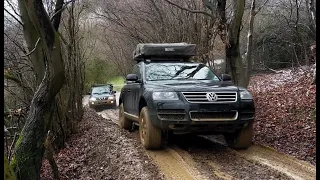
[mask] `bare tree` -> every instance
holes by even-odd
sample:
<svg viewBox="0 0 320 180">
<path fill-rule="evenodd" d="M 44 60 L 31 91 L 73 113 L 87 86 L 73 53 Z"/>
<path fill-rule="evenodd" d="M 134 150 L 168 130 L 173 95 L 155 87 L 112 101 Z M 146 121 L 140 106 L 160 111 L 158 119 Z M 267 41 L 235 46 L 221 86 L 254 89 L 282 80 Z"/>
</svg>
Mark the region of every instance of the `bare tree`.
<svg viewBox="0 0 320 180">
<path fill-rule="evenodd" d="M 311 24 L 314 30 L 316 29 L 316 11 L 315 4 L 315 0 L 306 0 L 306 3 L 309 11 L 308 12 L 309 18 L 311 22 Z"/>
<path fill-rule="evenodd" d="M 64 82 L 64 67 L 61 53 L 59 36 L 58 36 L 57 32 L 60 22 L 60 16 L 56 16 L 52 23 L 44 8 L 42 0 L 33 0 L 31 1 L 19 0 L 18 3 L 23 24 L 24 34 L 26 41 L 32 56 L 32 60 L 38 76 L 38 81 L 42 80 L 32 100 L 29 113 L 27 119 L 16 146 L 16 150 L 12 166 L 16 174 L 18 179 L 40 179 L 40 170 L 45 149 L 44 144 L 47 132 L 50 129 L 52 113 L 53 101 L 56 95 L 60 90 Z M 61 4 L 63 4 L 63 0 L 58 0 L 56 3 L 56 12 L 61 8 Z"/>
<path fill-rule="evenodd" d="M 231 2 L 232 6 L 231 15 L 227 22 L 226 8 L 227 8 L 226 4 L 226 0 L 218 1 L 208 1 L 204 0 L 203 2 L 206 7 L 212 11 L 208 14 L 204 12 L 200 11 L 190 10 L 168 0 L 164 0 L 167 2 L 183 10 L 189 11 L 189 12 L 206 14 L 210 18 L 217 18 L 217 26 L 215 31 L 219 34 L 222 41 L 225 45 L 226 62 L 227 66 L 227 71 L 231 74 L 234 84 L 241 86 L 245 86 L 246 82 L 244 70 L 240 54 L 239 44 L 240 32 L 240 27 L 242 22 L 242 18 L 244 10 L 245 0 L 235 0 Z"/>
<path fill-rule="evenodd" d="M 316 62 L 316 45 L 315 44 L 311 46 L 311 49 L 313 57 L 315 60 Z M 316 84 L 316 63 L 314 64 L 313 79 L 313 84 Z"/>
<path fill-rule="evenodd" d="M 265 1 L 262 6 L 260 6 L 256 11 L 256 0 L 252 0 L 251 3 L 249 19 L 249 28 L 247 38 L 246 57 L 245 55 L 246 61 L 246 81 L 244 85 L 246 88 L 249 84 L 252 67 L 252 62 L 253 38 L 254 21 L 256 15 L 268 1 L 269 0 L 265 0 Z"/>
</svg>

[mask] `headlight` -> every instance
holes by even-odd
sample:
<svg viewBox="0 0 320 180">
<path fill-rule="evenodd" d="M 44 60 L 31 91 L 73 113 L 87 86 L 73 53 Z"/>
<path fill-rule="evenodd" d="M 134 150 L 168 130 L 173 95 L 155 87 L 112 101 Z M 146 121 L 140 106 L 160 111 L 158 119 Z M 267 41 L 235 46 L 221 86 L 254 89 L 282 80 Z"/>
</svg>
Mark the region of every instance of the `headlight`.
<svg viewBox="0 0 320 180">
<path fill-rule="evenodd" d="M 253 98 L 249 91 L 245 90 L 241 91 L 240 92 L 240 98 L 243 99 L 253 99 Z"/>
<path fill-rule="evenodd" d="M 110 100 L 114 100 L 114 98 L 115 97 L 111 96 L 107 98 Z"/>
<path fill-rule="evenodd" d="M 88 100 L 92 101 L 96 101 L 96 98 L 94 97 L 92 97 Z"/>
<path fill-rule="evenodd" d="M 153 100 L 177 100 L 179 99 L 176 92 L 153 92 Z"/>
</svg>

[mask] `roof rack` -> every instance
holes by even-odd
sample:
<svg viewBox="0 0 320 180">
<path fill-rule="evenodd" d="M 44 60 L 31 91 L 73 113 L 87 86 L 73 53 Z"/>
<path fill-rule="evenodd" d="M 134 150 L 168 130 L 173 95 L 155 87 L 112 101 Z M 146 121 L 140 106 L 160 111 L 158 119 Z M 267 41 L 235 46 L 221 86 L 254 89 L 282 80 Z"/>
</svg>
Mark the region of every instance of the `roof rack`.
<svg viewBox="0 0 320 180">
<path fill-rule="evenodd" d="M 144 44 L 138 44 L 134 52 L 133 53 L 133 59 L 138 62 L 146 60 L 159 61 L 181 60 L 186 61 L 191 58 L 191 57 L 196 55 L 196 45 L 194 44 L 180 43 L 148 43 Z"/>
<path fill-rule="evenodd" d="M 105 86 L 109 86 L 113 87 L 113 85 L 111 84 L 94 84 L 90 87 L 98 87 Z"/>
</svg>

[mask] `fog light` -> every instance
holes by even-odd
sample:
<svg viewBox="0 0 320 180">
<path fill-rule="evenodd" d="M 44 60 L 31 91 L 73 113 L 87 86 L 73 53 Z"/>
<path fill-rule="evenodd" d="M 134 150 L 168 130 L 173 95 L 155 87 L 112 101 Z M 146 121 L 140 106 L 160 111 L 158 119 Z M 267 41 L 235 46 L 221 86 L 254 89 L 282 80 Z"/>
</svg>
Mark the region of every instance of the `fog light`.
<svg viewBox="0 0 320 180">
<path fill-rule="evenodd" d="M 94 104 L 94 102 L 91 102 L 91 104 Z"/>
</svg>

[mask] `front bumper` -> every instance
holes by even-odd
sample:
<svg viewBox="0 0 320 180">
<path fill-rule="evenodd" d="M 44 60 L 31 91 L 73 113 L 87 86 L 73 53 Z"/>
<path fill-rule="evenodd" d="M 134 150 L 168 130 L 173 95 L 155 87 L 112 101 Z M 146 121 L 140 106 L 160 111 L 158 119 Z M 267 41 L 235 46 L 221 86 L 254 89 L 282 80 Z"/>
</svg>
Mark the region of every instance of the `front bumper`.
<svg viewBox="0 0 320 180">
<path fill-rule="evenodd" d="M 113 105 L 116 104 L 116 100 L 115 99 L 111 100 L 109 99 L 107 100 L 103 100 L 89 101 L 89 106 L 94 107 L 109 105 Z"/>
<path fill-rule="evenodd" d="M 233 132 L 246 126 L 254 121 L 254 117 L 255 111 L 253 100 L 242 100 L 237 102 L 225 104 L 202 104 L 190 103 L 182 101 L 166 102 L 156 101 L 149 105 L 149 111 L 151 120 L 153 125 L 163 130 L 171 130 L 175 133 L 189 133 L 208 134 L 212 134 L 226 132 Z"/>
</svg>

